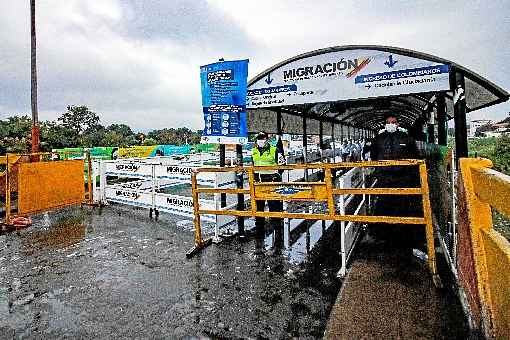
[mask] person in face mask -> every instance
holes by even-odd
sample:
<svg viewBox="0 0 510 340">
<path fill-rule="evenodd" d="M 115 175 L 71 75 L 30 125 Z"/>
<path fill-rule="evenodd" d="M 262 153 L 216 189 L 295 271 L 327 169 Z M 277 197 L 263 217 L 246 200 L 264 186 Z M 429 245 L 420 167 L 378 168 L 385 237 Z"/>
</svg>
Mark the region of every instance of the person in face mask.
<svg viewBox="0 0 510 340">
<path fill-rule="evenodd" d="M 282 150 L 275 146 L 272 146 L 268 141 L 268 133 L 261 131 L 256 138 L 255 145 L 252 149 L 253 166 L 266 166 L 285 165 L 285 158 L 282 152 Z M 282 182 L 281 174 L 276 170 L 258 170 L 255 174 L 255 180 L 259 182 Z M 283 209 L 283 202 L 276 200 L 269 200 L 267 201 L 269 212 L 281 212 Z M 263 230 L 265 222 L 264 218 L 256 217 L 256 225 L 259 230 Z M 257 200 L 257 211 L 264 211 L 266 201 L 261 200 Z M 282 219 L 275 219 L 272 220 L 276 226 L 280 226 L 283 227 Z"/>
<path fill-rule="evenodd" d="M 394 115 L 387 115 L 385 122 L 385 126 L 374 139 L 371 145 L 371 149 L 370 151 L 372 160 L 387 160 L 412 159 L 417 157 L 417 153 L 415 141 L 413 138 L 408 135 L 407 130 L 400 127 L 397 117 Z"/>
<path fill-rule="evenodd" d="M 376 161 L 383 160 L 417 159 L 418 155 L 415 139 L 408 135 L 407 131 L 399 126 L 398 118 L 394 115 L 388 115 L 385 120 L 385 126 L 373 140 L 370 147 L 370 159 Z M 384 188 L 413 187 L 419 187 L 419 179 L 417 167 L 405 166 L 389 166 L 375 168 L 374 175 L 377 179 L 375 187 Z M 379 195 L 376 199 L 373 210 L 373 215 L 380 216 L 419 216 L 419 212 L 414 208 L 416 205 L 413 197 L 400 195 Z M 398 225 L 390 225 L 379 223 L 369 225 L 369 232 L 377 239 L 385 239 L 396 244 L 406 246 L 405 239 L 414 238 L 409 228 L 403 228 Z"/>
</svg>

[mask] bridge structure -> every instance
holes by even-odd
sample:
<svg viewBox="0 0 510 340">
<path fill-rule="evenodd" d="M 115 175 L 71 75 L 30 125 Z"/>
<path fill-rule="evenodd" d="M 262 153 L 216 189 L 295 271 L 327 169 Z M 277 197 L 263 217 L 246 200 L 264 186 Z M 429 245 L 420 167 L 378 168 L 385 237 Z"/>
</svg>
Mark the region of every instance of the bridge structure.
<svg viewBox="0 0 510 340">
<path fill-rule="evenodd" d="M 447 264 L 447 275 L 452 276 L 455 293 L 461 301 L 471 328 L 488 337 L 504 338 L 510 336 L 509 302 L 510 282 L 507 272 L 510 265 L 510 243 L 492 228 L 491 208 L 508 214 L 504 200 L 509 197 L 510 177 L 489 170 L 491 162 L 468 159 L 466 115 L 470 112 L 508 101 L 509 93 L 467 68 L 446 59 L 415 51 L 394 47 L 370 45 L 350 45 L 327 48 L 300 54 L 270 67 L 250 80 L 247 94 L 248 128 L 250 132 L 264 131 L 279 135 L 286 133 L 302 135 L 304 160 L 307 164 L 308 135 L 318 135 L 324 153 L 324 135 L 334 139 L 371 139 L 383 126 L 387 114 L 395 115 L 413 137 L 426 131 L 426 138 L 416 143 L 429 168 L 427 174 L 430 192 L 422 186 L 418 193 L 427 192 L 423 201 L 431 200 L 431 219 L 433 234 L 427 233 L 428 253 L 427 259 L 434 283 L 439 286 L 435 270 L 436 252 Z M 428 325 L 440 323 L 445 310 L 430 302 L 425 313 L 417 302 L 424 296 L 430 296 L 430 279 L 420 277 L 417 284 L 409 289 L 401 278 L 413 272 L 412 265 L 396 276 L 392 269 L 397 261 L 406 263 L 404 258 L 392 257 L 390 248 L 376 255 L 380 263 L 369 270 L 361 270 L 375 258 L 366 245 L 354 261 L 332 312 L 326 334 L 327 338 L 353 338 L 386 335 L 408 338 L 438 334 L 423 332 L 422 327 L 403 328 L 403 319 L 425 320 Z M 204 213 L 239 216 L 239 232 L 243 233 L 244 217 L 265 216 L 292 218 L 289 213 L 259 213 L 252 205 L 258 199 L 277 198 L 285 201 L 295 199 L 284 194 L 295 189 L 296 183 L 272 183 L 271 188 L 263 188 L 252 179 L 248 190 L 239 182 L 238 189 L 203 189 L 195 182 L 193 189 L 196 201 L 201 193 L 237 194 L 239 198 L 250 195 L 252 208 L 247 210 L 239 203 L 236 210 L 223 209 L 219 211 L 201 210 L 199 203 L 194 206 L 196 217 Z M 335 215 L 335 200 L 324 192 L 353 194 L 355 190 L 339 189 L 329 178 L 334 163 L 324 169 L 323 184 L 308 181 L 308 167 L 303 165 L 304 182 L 299 185 L 312 187 L 308 200 L 327 200 L 330 210 L 326 215 L 308 216 L 309 219 L 328 219 L 343 222 L 373 223 L 375 216 Z M 452 119 L 455 130 L 453 151 L 447 148 L 448 123 Z M 377 190 L 368 187 L 359 192 L 368 196 L 394 193 L 389 188 Z M 200 220 L 196 218 L 196 250 L 207 244 L 200 235 Z M 407 310 L 393 296 L 396 291 L 406 291 Z M 258 167 L 231 168 L 231 171 L 254 173 Z M 360 163 L 351 167 L 370 167 L 376 164 Z M 328 189 L 319 195 L 317 186 Z M 475 212 L 479 207 L 483 212 L 479 218 Z M 424 202 L 425 221 L 428 209 Z M 369 322 L 356 322 L 363 317 Z M 391 223 L 405 223 L 394 219 Z M 496 196 L 487 194 L 492 189 Z M 202 171 L 220 171 L 211 168 Z M 440 247 L 434 246 L 434 238 Z"/>
<path fill-rule="evenodd" d="M 254 182 L 255 167 L 223 167 L 207 168 L 196 172 L 237 172 L 231 187 L 200 187 L 195 172 L 191 179 L 195 225 L 195 251 L 209 243 L 200 234 L 200 215 L 237 216 L 239 235 L 244 233 L 244 218 L 258 216 L 337 221 L 342 229 L 341 236 L 346 237 L 355 224 L 358 229 L 368 224 L 381 222 L 407 224 L 426 231 L 426 270 L 413 265 L 391 247 L 377 245 L 364 239 L 347 267 L 349 256 L 342 256 L 343 285 L 331 314 L 325 338 L 353 338 L 385 335 L 404 338 L 444 336 L 439 325 L 448 308 L 433 302 L 441 279 L 451 276 L 456 296 L 461 301 L 471 328 L 490 338 L 510 338 L 510 275 L 510 243 L 493 229 L 491 211 L 496 210 L 509 217 L 510 177 L 490 169 L 492 165 L 488 160 L 468 158 L 466 114 L 509 100 L 507 92 L 476 73 L 451 61 L 424 53 L 386 46 L 339 46 L 305 53 L 276 64 L 251 79 L 247 93 L 248 127 L 250 132 L 264 131 L 274 134 L 296 134 L 302 136 L 304 164 L 284 166 L 281 170 L 304 171 L 298 182 L 290 181 L 265 185 Z M 27 215 L 72 204 L 93 203 L 92 164 L 90 160 L 52 160 L 49 154 L 0 156 L 0 195 L 6 206 L 6 225 L 11 213 L 10 199 L 16 197 L 18 214 Z M 395 115 L 410 134 L 422 129 L 418 122 L 426 123 L 427 139 L 418 144 L 424 160 L 405 160 L 393 164 L 373 162 L 313 163 L 308 154 L 308 135 L 318 135 L 324 155 L 324 136 L 330 136 L 335 149 L 335 139 L 370 139 L 378 133 L 387 114 Z M 370 215 L 370 199 L 380 195 L 412 195 L 421 197 L 422 215 L 418 217 L 378 216 Z M 369 176 L 370 168 L 389 166 L 420 166 L 420 186 L 415 188 L 374 188 Z M 256 199 L 275 199 L 322 202 L 323 212 L 258 213 L 253 206 Z M 236 195 L 238 204 L 205 209 L 200 206 L 200 194 Z M 447 149 L 447 126 L 451 119 L 455 127 L 455 150 Z M 353 232 L 343 251 L 350 254 L 358 239 Z M 362 197 L 351 212 L 347 205 L 356 194 Z M 354 180 L 350 169 L 369 169 L 359 171 L 362 181 Z M 439 270 L 436 259 L 446 262 L 446 271 Z M 404 299 L 394 299 L 396 291 L 403 292 Z M 412 320 L 410 327 L 402 327 L 405 318 Z M 87 163 L 87 192 L 83 175 Z M 151 171 L 156 171 L 156 165 L 150 165 Z M 245 201 L 252 203 L 247 210 Z M 153 181 L 156 175 L 146 177 Z"/>
</svg>

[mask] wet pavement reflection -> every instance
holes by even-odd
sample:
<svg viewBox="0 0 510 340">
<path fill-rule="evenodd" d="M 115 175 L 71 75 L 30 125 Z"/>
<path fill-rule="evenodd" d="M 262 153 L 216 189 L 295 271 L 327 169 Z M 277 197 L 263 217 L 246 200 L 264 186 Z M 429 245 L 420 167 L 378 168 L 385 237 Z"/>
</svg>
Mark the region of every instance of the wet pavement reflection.
<svg viewBox="0 0 510 340">
<path fill-rule="evenodd" d="M 191 223 L 183 223 L 182 218 L 164 214 L 157 221 L 149 219 L 146 211 L 120 206 L 110 206 L 105 208 L 69 208 L 34 217 L 32 228 L 0 236 L 0 333 L 2 337 L 51 338 L 73 337 L 94 338 L 128 337 L 133 338 L 249 338 L 272 339 L 299 337 L 322 338 L 329 313 L 341 285 L 336 276 L 340 262 L 336 227 L 330 223 L 290 220 L 276 226 L 268 224 L 264 230 L 252 229 L 245 243 L 233 238 L 209 247 L 188 261 L 184 254 L 194 244 Z"/>
</svg>

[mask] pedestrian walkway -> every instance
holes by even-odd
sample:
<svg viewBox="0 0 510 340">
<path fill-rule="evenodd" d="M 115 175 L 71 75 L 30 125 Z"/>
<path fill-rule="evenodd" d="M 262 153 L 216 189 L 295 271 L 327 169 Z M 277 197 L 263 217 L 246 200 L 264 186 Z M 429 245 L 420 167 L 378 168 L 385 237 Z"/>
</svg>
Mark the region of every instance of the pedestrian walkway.
<svg viewBox="0 0 510 340">
<path fill-rule="evenodd" d="M 377 243 L 367 237 L 361 244 L 332 310 L 325 334 L 325 339 L 342 339 L 381 338 L 392 339 L 443 338 L 450 339 L 467 337 L 467 326 L 460 304 L 455 296 L 451 294 L 445 289 L 440 290 L 435 288 L 430 275 L 425 266 L 412 256 L 411 250 L 396 249 L 384 243 Z"/>
</svg>

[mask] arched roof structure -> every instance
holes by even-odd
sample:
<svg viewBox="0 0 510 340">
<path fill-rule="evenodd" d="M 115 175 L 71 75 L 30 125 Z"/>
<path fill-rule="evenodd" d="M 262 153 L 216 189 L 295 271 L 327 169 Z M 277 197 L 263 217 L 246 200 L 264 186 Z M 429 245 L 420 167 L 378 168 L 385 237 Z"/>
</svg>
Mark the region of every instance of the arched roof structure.
<svg viewBox="0 0 510 340">
<path fill-rule="evenodd" d="M 260 105 L 252 108 L 248 103 L 248 113 L 249 131 L 256 131 L 263 129 L 276 133 L 275 113 L 279 112 L 283 116 L 287 126 L 284 132 L 299 133 L 298 120 L 294 119 L 297 124 L 292 124 L 292 116 L 305 117 L 311 121 L 321 121 L 373 131 L 381 127 L 385 116 L 389 113 L 396 114 L 399 118 L 402 126 L 410 126 L 420 117 L 427 119 L 431 112 L 437 112 L 438 94 L 443 94 L 446 102 L 446 119 L 452 119 L 454 115 L 453 105 L 455 84 L 455 77 L 460 74 L 464 76 L 465 86 L 466 113 L 504 102 L 509 98 L 508 92 L 476 73 L 460 65 L 448 60 L 428 54 L 411 50 L 394 47 L 374 45 L 348 45 L 321 49 L 301 54 L 283 61 L 265 70 L 251 79 L 248 84 L 248 91 L 255 90 L 266 79 L 269 87 L 272 75 L 290 65 L 309 59 L 315 59 L 338 52 L 345 53 L 361 53 L 365 52 L 380 53 L 380 58 L 385 58 L 389 55 L 401 58 L 412 58 L 433 65 L 447 65 L 450 86 L 437 91 L 418 90 L 407 93 L 371 96 L 369 91 L 364 98 L 342 98 L 335 100 L 302 102 L 288 105 Z M 318 133 L 313 128 L 308 133 Z M 395 62 L 390 59 L 390 65 Z M 393 71 L 390 66 L 387 71 Z"/>
</svg>

